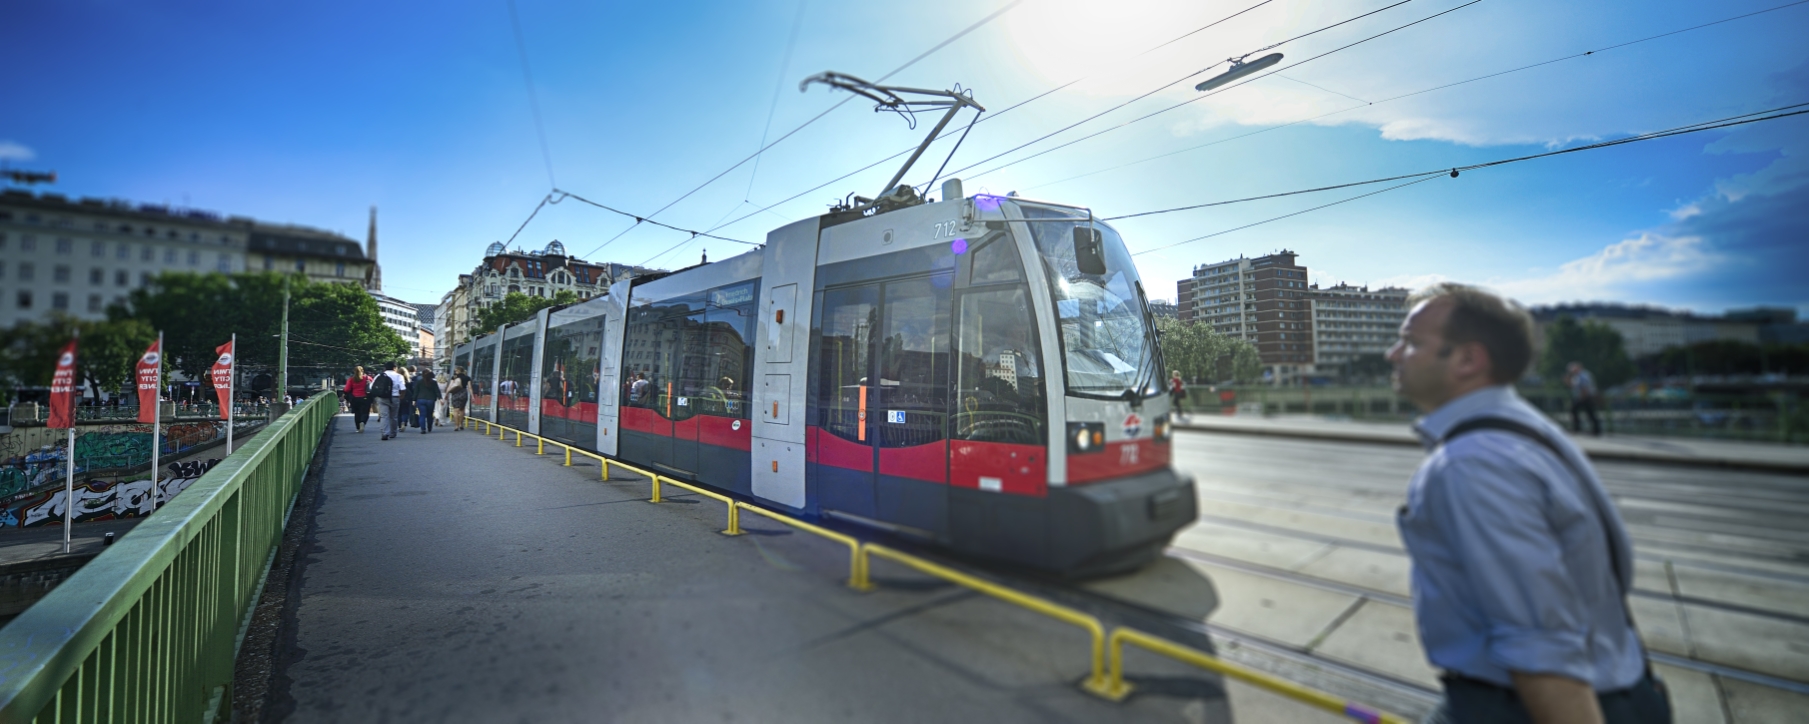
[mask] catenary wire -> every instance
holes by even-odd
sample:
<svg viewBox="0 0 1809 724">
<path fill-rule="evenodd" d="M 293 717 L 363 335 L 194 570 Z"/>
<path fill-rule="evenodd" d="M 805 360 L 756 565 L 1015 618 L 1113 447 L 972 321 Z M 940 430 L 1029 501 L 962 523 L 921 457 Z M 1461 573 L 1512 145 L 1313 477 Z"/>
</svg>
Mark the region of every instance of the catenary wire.
<svg viewBox="0 0 1809 724">
<path fill-rule="evenodd" d="M 514 0 L 508 0 L 507 5 L 515 42 L 522 67 L 543 160 L 548 177 L 550 188 L 557 186 L 553 171 L 551 158 L 534 82 L 530 71 L 529 62 Z"/>
<path fill-rule="evenodd" d="M 663 212 L 772 148 L 858 96 L 850 94 L 780 137 L 766 144 L 749 156 L 739 161 L 645 217 L 650 218 Z M 908 61 L 877 79 L 876 83 L 881 82 L 905 70 L 952 43 L 967 35 L 1021 4 L 1024 0 L 1013 0 L 1011 2 Z M 590 255 L 639 226 L 638 222 L 592 250 Z"/>
<path fill-rule="evenodd" d="M 1539 159 L 1684 134 L 1809 113 L 1809 109 L 1783 113 L 1809 105 L 1809 103 L 1801 103 L 1681 126 L 1570 148 L 1476 164 L 1472 164 L 1354 182 L 1209 203 L 1197 204 L 1101 218 L 1102 222 L 1135 218 L 1312 193 L 1435 175 L 1454 173 Z M 1753 118 L 1767 114 L 1780 114 L 1761 118 Z"/>
<path fill-rule="evenodd" d="M 916 150 L 917 146 L 913 145 L 852 171 L 768 205 L 726 223 L 719 223 L 708 230 L 713 231 L 737 224 L 762 213 L 889 162 Z M 1126 60 L 1134 60 L 1269 4 L 1272 0 L 1264 0 L 1255 4 L 1140 52 Z M 1079 76 L 1069 81 L 978 119 L 977 124 L 996 120 L 1005 114 L 1091 78 L 1096 77 L 1098 72 Z M 935 140 L 940 140 L 956 133 L 951 129 Z"/>
<path fill-rule="evenodd" d="M 1284 70 L 1289 70 L 1342 51 L 1474 5 L 1483 0 L 1472 0 L 1466 3 L 1365 38 L 1275 70 L 1224 87 L 1118 124 L 1011 161 L 973 175 L 967 178 L 977 178 L 1129 126 L 1190 104 L 1195 103 L 1278 73 Z M 957 175 L 987 161 L 981 161 L 956 171 Z M 1031 143 L 1039 142 L 1049 136 L 1045 136 Z M 998 158 L 1000 154 L 991 158 Z"/>
<path fill-rule="evenodd" d="M 792 55 L 808 6 L 808 0 L 799 0 L 797 12 L 788 38 L 785 51 L 782 57 L 781 68 L 775 88 L 759 146 L 765 148 L 770 129 L 789 69 Z M 757 152 L 742 203 L 748 203 L 747 198 L 757 177 L 760 163 L 759 155 Z"/>
<path fill-rule="evenodd" d="M 1439 85 L 1371 102 L 1349 96 L 1344 96 L 1371 105 L 1376 105 L 1561 62 L 1575 59 L 1708 27 L 1809 3 L 1809 0 L 1798 1 L 1620 43 L 1483 75 L 1463 80 Z M 1303 119 L 1148 157 L 1141 159 L 1025 188 L 1044 188 L 1091 176 L 1140 164 L 1309 122 L 1355 110 L 1365 106 L 1352 106 Z M 1305 83 L 1283 75 L 1284 79 Z M 1320 88 L 1338 95 L 1344 94 Z"/>
<path fill-rule="evenodd" d="M 644 223 L 672 230 L 691 234 L 692 238 L 705 237 L 753 246 L 757 243 L 707 233 L 675 226 L 644 217 L 609 206 L 563 190 L 555 189 L 555 193 L 559 198 L 552 199 L 551 203 L 556 204 L 568 198 L 635 220 L 637 224 Z"/>
<path fill-rule="evenodd" d="M 1133 253 L 1138 256 L 1192 243 L 1369 197 L 1443 177 L 1456 177 L 1461 171 L 1481 169 L 1561 155 L 1692 133 L 1809 114 L 1808 103 L 1800 103 L 1747 114 L 1573 148 L 1420 173 L 1278 194 L 1107 218 L 1102 220 L 1118 219 L 1235 203 L 1378 183 L 1409 178 L 1415 179 L 1397 185 L 1229 229 Z"/>
</svg>

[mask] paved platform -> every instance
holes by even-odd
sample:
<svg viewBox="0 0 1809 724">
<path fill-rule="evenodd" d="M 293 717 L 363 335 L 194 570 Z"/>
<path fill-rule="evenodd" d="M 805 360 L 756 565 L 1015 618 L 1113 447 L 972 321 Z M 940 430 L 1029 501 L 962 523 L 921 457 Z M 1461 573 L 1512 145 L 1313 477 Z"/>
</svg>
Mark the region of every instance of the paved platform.
<svg viewBox="0 0 1809 724">
<path fill-rule="evenodd" d="M 1592 459 L 1663 464 L 1680 464 L 1809 474 L 1809 447 L 1775 444 L 1651 436 L 1606 435 L 1602 437 L 1577 436 L 1573 438 Z M 1179 428 L 1216 432 L 1419 446 L 1419 441 L 1407 423 L 1369 421 L 1302 415 L 1257 416 L 1199 413 L 1182 416 L 1175 424 Z"/>
<path fill-rule="evenodd" d="M 687 495 L 650 505 L 644 481 L 599 482 L 594 460 L 563 468 L 561 456 L 448 430 L 389 441 L 353 433 L 349 415 L 334 422 L 291 625 L 299 655 L 283 663 L 270 713 L 297 721 L 775 721 L 990 721 L 1341 722 L 1340 718 L 1166 660 L 1132 652 L 1127 667 L 1141 692 L 1124 704 L 1110 704 L 1077 690 L 1087 668 L 1087 638 L 1069 626 L 878 561 L 873 569 L 880 589 L 865 594 L 846 589 L 847 548 L 748 514 L 743 537 L 721 536 L 725 513 L 721 504 Z M 1191 602 L 1198 614 L 1217 605 L 1208 598 Z"/>
</svg>

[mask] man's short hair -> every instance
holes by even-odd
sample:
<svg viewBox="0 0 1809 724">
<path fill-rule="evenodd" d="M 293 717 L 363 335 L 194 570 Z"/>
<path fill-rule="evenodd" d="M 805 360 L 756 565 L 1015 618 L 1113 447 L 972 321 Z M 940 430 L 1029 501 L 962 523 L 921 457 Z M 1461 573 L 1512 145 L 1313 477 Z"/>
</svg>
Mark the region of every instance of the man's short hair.
<svg viewBox="0 0 1809 724">
<path fill-rule="evenodd" d="M 1487 350 L 1492 364 L 1491 377 L 1496 384 L 1508 384 L 1519 380 L 1527 371 L 1533 361 L 1534 351 L 1533 321 L 1527 311 L 1517 303 L 1476 287 L 1450 282 L 1441 282 L 1415 292 L 1408 299 L 1409 307 L 1438 298 L 1451 298 L 1452 307 L 1441 335 L 1448 344 L 1480 343 Z"/>
<path fill-rule="evenodd" d="M 396 369 L 397 365 L 393 362 L 386 362 L 384 365 L 384 369 L 388 371 L 392 371 Z"/>
</svg>

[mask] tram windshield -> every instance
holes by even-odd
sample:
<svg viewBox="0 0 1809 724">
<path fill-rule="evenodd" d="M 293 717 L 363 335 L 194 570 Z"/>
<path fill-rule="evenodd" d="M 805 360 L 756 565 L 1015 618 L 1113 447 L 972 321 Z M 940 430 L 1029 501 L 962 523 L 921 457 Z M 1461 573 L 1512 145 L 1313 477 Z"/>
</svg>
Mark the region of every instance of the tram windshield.
<svg viewBox="0 0 1809 724">
<path fill-rule="evenodd" d="M 1155 351 L 1146 316 L 1137 271 L 1117 231 L 1102 223 L 1089 220 L 1086 210 L 1020 203 L 1052 288 L 1064 354 L 1067 390 L 1072 394 L 1117 397 L 1133 391 L 1144 397 L 1158 395 Z M 1107 272 L 1097 275 L 1080 272 L 1074 255 L 1073 228 L 1090 224 L 1100 233 Z"/>
</svg>

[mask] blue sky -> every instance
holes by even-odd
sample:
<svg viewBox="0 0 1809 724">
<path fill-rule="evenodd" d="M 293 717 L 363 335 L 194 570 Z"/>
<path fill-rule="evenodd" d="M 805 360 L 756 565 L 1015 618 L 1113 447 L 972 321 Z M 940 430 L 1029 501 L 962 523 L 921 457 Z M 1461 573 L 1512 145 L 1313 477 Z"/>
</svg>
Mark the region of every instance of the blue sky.
<svg viewBox="0 0 1809 724">
<path fill-rule="evenodd" d="M 436 302 L 494 241 L 507 239 L 550 188 L 506 2 L 366 3 L 117 2 L 16 0 L 0 30 L 10 60 L 0 72 L 0 157 L 13 167 L 56 169 L 61 193 L 183 205 L 363 235 L 368 207 L 378 205 L 386 291 L 413 301 Z M 1088 205 L 1107 216 L 1493 160 L 1809 101 L 1809 4 L 1392 102 L 1369 102 L 1783 4 L 1789 0 L 1561 2 L 1489 0 L 1020 164 L 977 176 L 997 164 L 1194 97 L 1193 79 L 1026 150 L 964 172 L 968 188 Z M 1414 285 L 1445 278 L 1487 284 L 1531 303 L 1610 299 L 1708 311 L 1762 304 L 1809 310 L 1809 115 L 1467 173 L 1137 258 L 1150 290 L 1167 297 L 1191 266 L 1286 248 L 1298 251 L 1316 281 Z M 827 0 L 584 4 L 521 0 L 516 3 L 558 187 L 639 214 L 651 213 L 844 97 L 797 81 L 824 69 L 880 77 L 1008 2 L 833 3 Z M 1390 4 L 1396 0 L 1278 0 L 1145 55 L 1141 52 L 1259 1 L 1027 0 L 892 78 L 899 85 L 967 88 L 993 112 L 1079 77 L 1076 85 L 976 126 L 949 166 L 957 170 L 1229 57 Z M 922 136 L 899 119 L 851 102 L 656 217 L 683 228 L 712 228 L 912 145 Z M 657 257 L 687 236 L 644 226 L 591 253 L 630 222 L 570 201 L 543 210 L 515 242 L 534 249 L 555 238 L 586 258 L 672 267 L 738 252 L 739 245 L 706 239 Z M 1133 253 L 1303 209 L 1361 192 L 1355 189 L 1122 221 Z M 1281 47 L 1287 65 L 1466 2 L 1417 0 Z M 717 231 L 751 241 L 850 192 L 871 196 L 896 168 L 887 164 Z M 940 142 L 906 180 L 924 183 L 953 141 Z M 1221 140 L 1226 142 L 1096 174 L 1121 164 Z M 1279 126 L 1348 107 L 1316 122 Z"/>
</svg>

